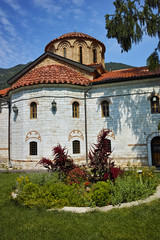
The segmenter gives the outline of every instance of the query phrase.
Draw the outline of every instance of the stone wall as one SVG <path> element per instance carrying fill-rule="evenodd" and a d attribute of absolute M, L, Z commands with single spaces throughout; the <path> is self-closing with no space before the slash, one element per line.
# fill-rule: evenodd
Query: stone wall
<path fill-rule="evenodd" d="M 11 143 L 11 157 L 12 163 L 19 167 L 26 168 L 35 168 L 35 164 L 43 157 L 53 159 L 52 152 L 52 148 L 59 143 L 63 146 L 62 147 L 66 146 L 69 151 L 69 154 L 78 162 L 81 160 L 85 161 L 85 142 L 84 107 L 84 93 L 83 88 L 69 87 L 64 87 L 55 85 L 55 87 L 50 87 L 34 88 L 18 92 L 12 95 L 12 105 L 16 104 L 18 108 L 18 113 L 17 117 L 12 111 L 11 116 Z M 29 151 L 29 142 L 35 140 L 38 144 L 38 156 L 30 156 Z M 79 118 L 72 118 L 72 105 L 73 101 L 78 101 L 80 106 L 80 112 Z M 37 102 L 37 119 L 30 119 L 30 103 L 33 101 Z M 80 140 L 81 150 L 80 154 L 73 154 L 72 145 L 72 140 Z M 57 104 L 57 110 L 55 114 L 52 110 L 51 104 L 54 99 Z"/>
<path fill-rule="evenodd" d="M 7 166 L 8 164 L 8 105 L 4 100 L 0 100 L 0 166 Z"/>
<path fill-rule="evenodd" d="M 94 86 L 92 90 L 88 94 L 87 106 L 88 126 L 88 143 L 89 145 L 96 141 L 98 134 L 103 128 L 113 130 L 110 138 L 113 151 L 111 156 L 116 163 L 121 166 L 125 166 L 129 163 L 136 165 L 148 165 L 148 158 L 147 139 L 150 134 L 157 131 L 158 122 L 160 121 L 160 114 L 151 114 L 150 96 L 153 92 L 160 93 L 159 80 L 155 80 L 151 79 L 150 80 L 136 81 L 129 83 L 130 82 L 103 85 L 99 86 Z M 110 117 L 102 117 L 101 104 L 102 100 L 107 99 L 110 103 Z"/>
<path fill-rule="evenodd" d="M 27 168 L 35 168 L 35 164 L 43 157 L 53 159 L 52 152 L 52 148 L 59 143 L 64 147 L 65 145 L 75 162 L 86 162 L 85 141 L 85 125 L 84 102 L 84 90 L 87 88 L 67 85 L 54 85 L 46 85 L 27 87 L 12 92 L 12 106 L 15 104 L 18 108 L 18 114 L 16 117 L 12 110 L 11 117 L 11 159 L 13 164 L 18 167 Z M 88 143 L 88 149 L 90 149 L 91 145 L 96 142 L 98 135 L 102 129 L 111 129 L 110 139 L 113 152 L 111 156 L 117 165 L 122 166 L 127 166 L 129 162 L 133 165 L 148 165 L 148 155 L 147 142 L 148 136 L 157 131 L 158 122 L 160 121 L 159 114 L 151 114 L 150 97 L 153 92 L 160 93 L 159 79 L 148 79 L 148 80 L 111 84 L 95 86 L 87 93 L 87 121 Z M 102 99 L 110 102 L 110 113 L 109 117 L 102 117 L 101 106 Z M 38 143 L 38 156 L 30 156 L 29 151 L 29 143 L 34 140 Z M 30 102 L 36 101 L 38 115 L 37 119 L 30 119 Z M 72 118 L 72 103 L 78 100 L 80 112 L 79 118 Z M 80 140 L 80 154 L 73 154 L 72 144 L 73 140 Z M 54 113 L 51 108 L 51 103 L 54 99 L 57 104 L 57 111 Z"/>
<path fill-rule="evenodd" d="M 79 48 L 81 45 L 82 49 L 82 59 L 83 59 L 82 63 L 88 65 L 92 63 L 93 63 L 93 49 L 96 49 L 97 53 L 97 63 L 102 63 L 105 68 L 104 56 L 103 49 L 102 51 L 102 46 L 96 42 L 89 40 L 80 40 L 72 39 L 68 39 L 66 40 L 61 40 L 57 41 L 50 46 L 49 51 L 56 54 L 61 56 L 64 57 L 64 47 L 66 50 L 66 58 L 68 58 L 77 62 L 79 62 L 80 57 Z"/>

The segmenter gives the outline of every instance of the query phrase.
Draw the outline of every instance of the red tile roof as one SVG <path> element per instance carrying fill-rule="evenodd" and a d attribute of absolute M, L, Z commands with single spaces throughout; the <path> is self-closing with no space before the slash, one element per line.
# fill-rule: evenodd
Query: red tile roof
<path fill-rule="evenodd" d="M 111 71 L 107 72 L 102 74 L 99 78 L 92 80 L 92 82 L 97 82 L 97 84 L 101 82 L 106 82 L 106 83 L 112 80 L 116 81 L 115 82 L 119 80 L 128 80 L 133 79 L 154 77 L 160 76 L 160 68 L 156 70 L 152 71 L 149 71 L 148 67 L 140 67 L 136 68 L 126 69 Z"/>
<path fill-rule="evenodd" d="M 83 38 L 92 40 L 97 42 L 102 46 L 104 53 L 105 51 L 105 45 L 100 41 L 96 39 L 95 38 L 83 33 L 79 32 L 69 32 L 71 33 L 67 33 L 55 39 L 54 39 L 46 45 L 45 50 L 45 52 L 48 51 L 48 47 L 53 43 L 59 40 L 62 40 L 68 38 L 68 39 L 71 38 L 78 38 L 82 39 Z"/>
<path fill-rule="evenodd" d="M 8 94 L 7 93 L 10 89 L 11 88 L 8 88 L 0 90 L 0 95 L 4 96 L 4 95 Z"/>
<path fill-rule="evenodd" d="M 81 85 L 85 86 L 89 85 L 90 80 L 86 78 L 82 75 L 76 71 L 69 67 L 62 65 L 46 65 L 48 66 L 43 66 L 35 69 L 27 73 L 16 81 L 11 87 L 11 89 L 15 89 L 21 87 L 31 85 L 43 84 L 50 83 L 66 83 L 76 85 Z"/>

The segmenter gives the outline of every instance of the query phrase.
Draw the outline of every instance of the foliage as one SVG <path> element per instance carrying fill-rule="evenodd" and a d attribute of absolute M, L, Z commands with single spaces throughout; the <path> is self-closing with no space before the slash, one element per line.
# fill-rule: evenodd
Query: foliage
<path fill-rule="evenodd" d="M 142 39 L 144 33 L 151 37 L 158 35 L 159 39 L 160 39 L 160 21 L 159 17 L 160 9 L 159 0 L 146 0 L 142 1 L 138 0 L 115 0 L 113 3 L 115 7 L 115 13 L 111 15 L 106 14 L 105 18 L 106 20 L 107 38 L 116 38 L 121 47 L 122 51 L 128 52 L 131 48 L 133 43 L 139 43 Z M 159 63 L 158 54 L 152 53 L 150 57 L 147 60 L 147 64 L 151 70 L 155 69 Z M 159 41 L 158 45 L 154 52 L 157 52 L 157 50 L 160 50 L 160 41 Z"/>
<path fill-rule="evenodd" d="M 73 160 L 68 154 L 68 152 L 65 146 L 63 149 L 59 143 L 58 145 L 53 148 L 53 152 L 54 158 L 53 163 L 54 161 L 54 168 L 64 173 L 67 173 L 74 168 L 75 168 L 75 163 L 74 165 Z"/>
<path fill-rule="evenodd" d="M 111 186 L 109 181 L 105 182 L 99 182 L 95 183 L 93 190 L 92 197 L 92 199 L 96 206 L 105 206 L 109 205 L 111 200 L 110 197 L 111 190 Z"/>
<path fill-rule="evenodd" d="M 103 240 L 101 239 L 114 240 L 124 239 L 135 240 L 158 240 L 160 235 L 160 228 L 158 228 L 158 224 L 160 221 L 160 199 L 153 201 L 149 204 L 141 204 L 137 206 L 126 208 L 117 209 L 107 212 L 96 211 L 79 215 L 70 212 L 48 211 L 39 207 L 30 209 L 16 204 L 8 198 L 9 193 L 15 184 L 15 179 L 22 173 L 0 173 L 0 227 L 1 239 L 6 240 L 17 240 L 21 239 L 26 240 L 30 239 L 35 240 L 54 239 L 58 240 L 63 239 L 78 240 L 82 239 L 93 240 Z M 160 173 L 156 172 L 158 176 Z M 61 230 L 63 225 L 63 231 Z"/>
<path fill-rule="evenodd" d="M 92 174 L 93 172 L 93 179 L 96 181 L 100 181 L 108 179 L 110 168 L 114 166 L 114 162 L 111 161 L 111 159 L 109 159 L 109 157 L 111 153 L 110 144 L 107 136 L 111 132 L 108 130 L 103 130 L 99 136 L 97 142 L 92 148 L 89 153 L 89 157 L 90 161 L 89 166 L 91 169 Z"/>
<path fill-rule="evenodd" d="M 48 170 L 52 170 L 53 172 L 54 166 L 53 162 L 49 159 L 43 157 L 36 165 L 37 166 L 39 164 L 48 169 Z"/>
<path fill-rule="evenodd" d="M 87 175 L 86 171 L 85 171 L 79 167 L 77 167 L 73 169 L 68 173 L 67 178 L 67 180 L 66 178 L 68 184 L 70 185 L 73 184 L 79 184 L 86 180 L 87 176 Z"/>
<path fill-rule="evenodd" d="M 143 177 L 141 183 L 141 179 L 139 178 L 139 174 L 135 172 L 130 172 L 128 173 L 123 175 L 123 177 L 119 177 L 116 179 L 114 184 L 112 183 L 111 203 L 113 205 L 119 204 L 125 202 L 129 202 L 145 198 L 154 193 L 156 187 L 158 183 L 156 178 L 151 174 L 153 173 L 146 172 L 142 173 Z"/>
<path fill-rule="evenodd" d="M 62 175 L 65 174 L 65 175 L 71 170 L 77 166 L 73 163 L 73 159 L 68 155 L 68 152 L 65 146 L 63 149 L 62 147 L 59 143 L 58 145 L 54 147 L 52 151 L 53 151 L 53 154 L 54 158 L 52 162 L 50 159 L 43 158 L 35 165 L 39 164 L 45 167 L 46 168 L 48 168 L 48 170 L 57 171 Z"/>

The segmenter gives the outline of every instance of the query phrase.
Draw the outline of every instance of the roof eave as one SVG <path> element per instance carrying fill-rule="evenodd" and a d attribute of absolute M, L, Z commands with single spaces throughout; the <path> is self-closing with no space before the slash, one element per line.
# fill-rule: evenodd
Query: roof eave
<path fill-rule="evenodd" d="M 151 78 L 160 77 L 160 74 L 154 74 L 156 75 L 151 75 L 143 76 L 145 75 L 141 76 L 138 76 L 126 78 L 116 78 L 106 79 L 99 81 L 92 81 L 92 85 L 96 85 L 107 84 L 111 83 L 124 82 L 138 80 L 148 79 Z"/>

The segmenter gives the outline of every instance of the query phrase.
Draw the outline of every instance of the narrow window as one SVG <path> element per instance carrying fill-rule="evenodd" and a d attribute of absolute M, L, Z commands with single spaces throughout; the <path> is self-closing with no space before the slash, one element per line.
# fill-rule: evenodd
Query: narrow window
<path fill-rule="evenodd" d="M 32 119 L 36 119 L 37 117 L 37 106 L 36 102 L 32 102 L 30 105 L 30 118 Z"/>
<path fill-rule="evenodd" d="M 82 46 L 80 46 L 79 49 L 79 62 L 82 63 L 83 62 L 82 59 L 83 58 L 82 55 Z"/>
<path fill-rule="evenodd" d="M 97 50 L 95 49 L 93 49 L 93 63 L 97 63 Z"/>
<path fill-rule="evenodd" d="M 101 104 L 102 113 L 102 117 L 108 117 L 109 115 L 109 102 L 107 101 L 103 101 Z"/>
<path fill-rule="evenodd" d="M 30 155 L 37 155 L 37 142 L 32 141 L 31 143 L 30 141 Z"/>
<path fill-rule="evenodd" d="M 111 140 L 107 139 L 108 151 L 109 152 L 111 152 Z"/>
<path fill-rule="evenodd" d="M 75 118 L 79 118 L 79 103 L 77 102 L 73 102 L 72 107 L 72 117 Z"/>
<path fill-rule="evenodd" d="M 74 141 L 73 142 L 73 154 L 79 154 L 80 152 L 80 141 L 76 140 Z"/>
<path fill-rule="evenodd" d="M 66 59 L 66 48 L 63 48 L 63 55 Z"/>
<path fill-rule="evenodd" d="M 157 96 L 153 96 L 151 99 L 151 113 L 159 113 L 160 112 L 159 103 L 159 98 Z"/>

